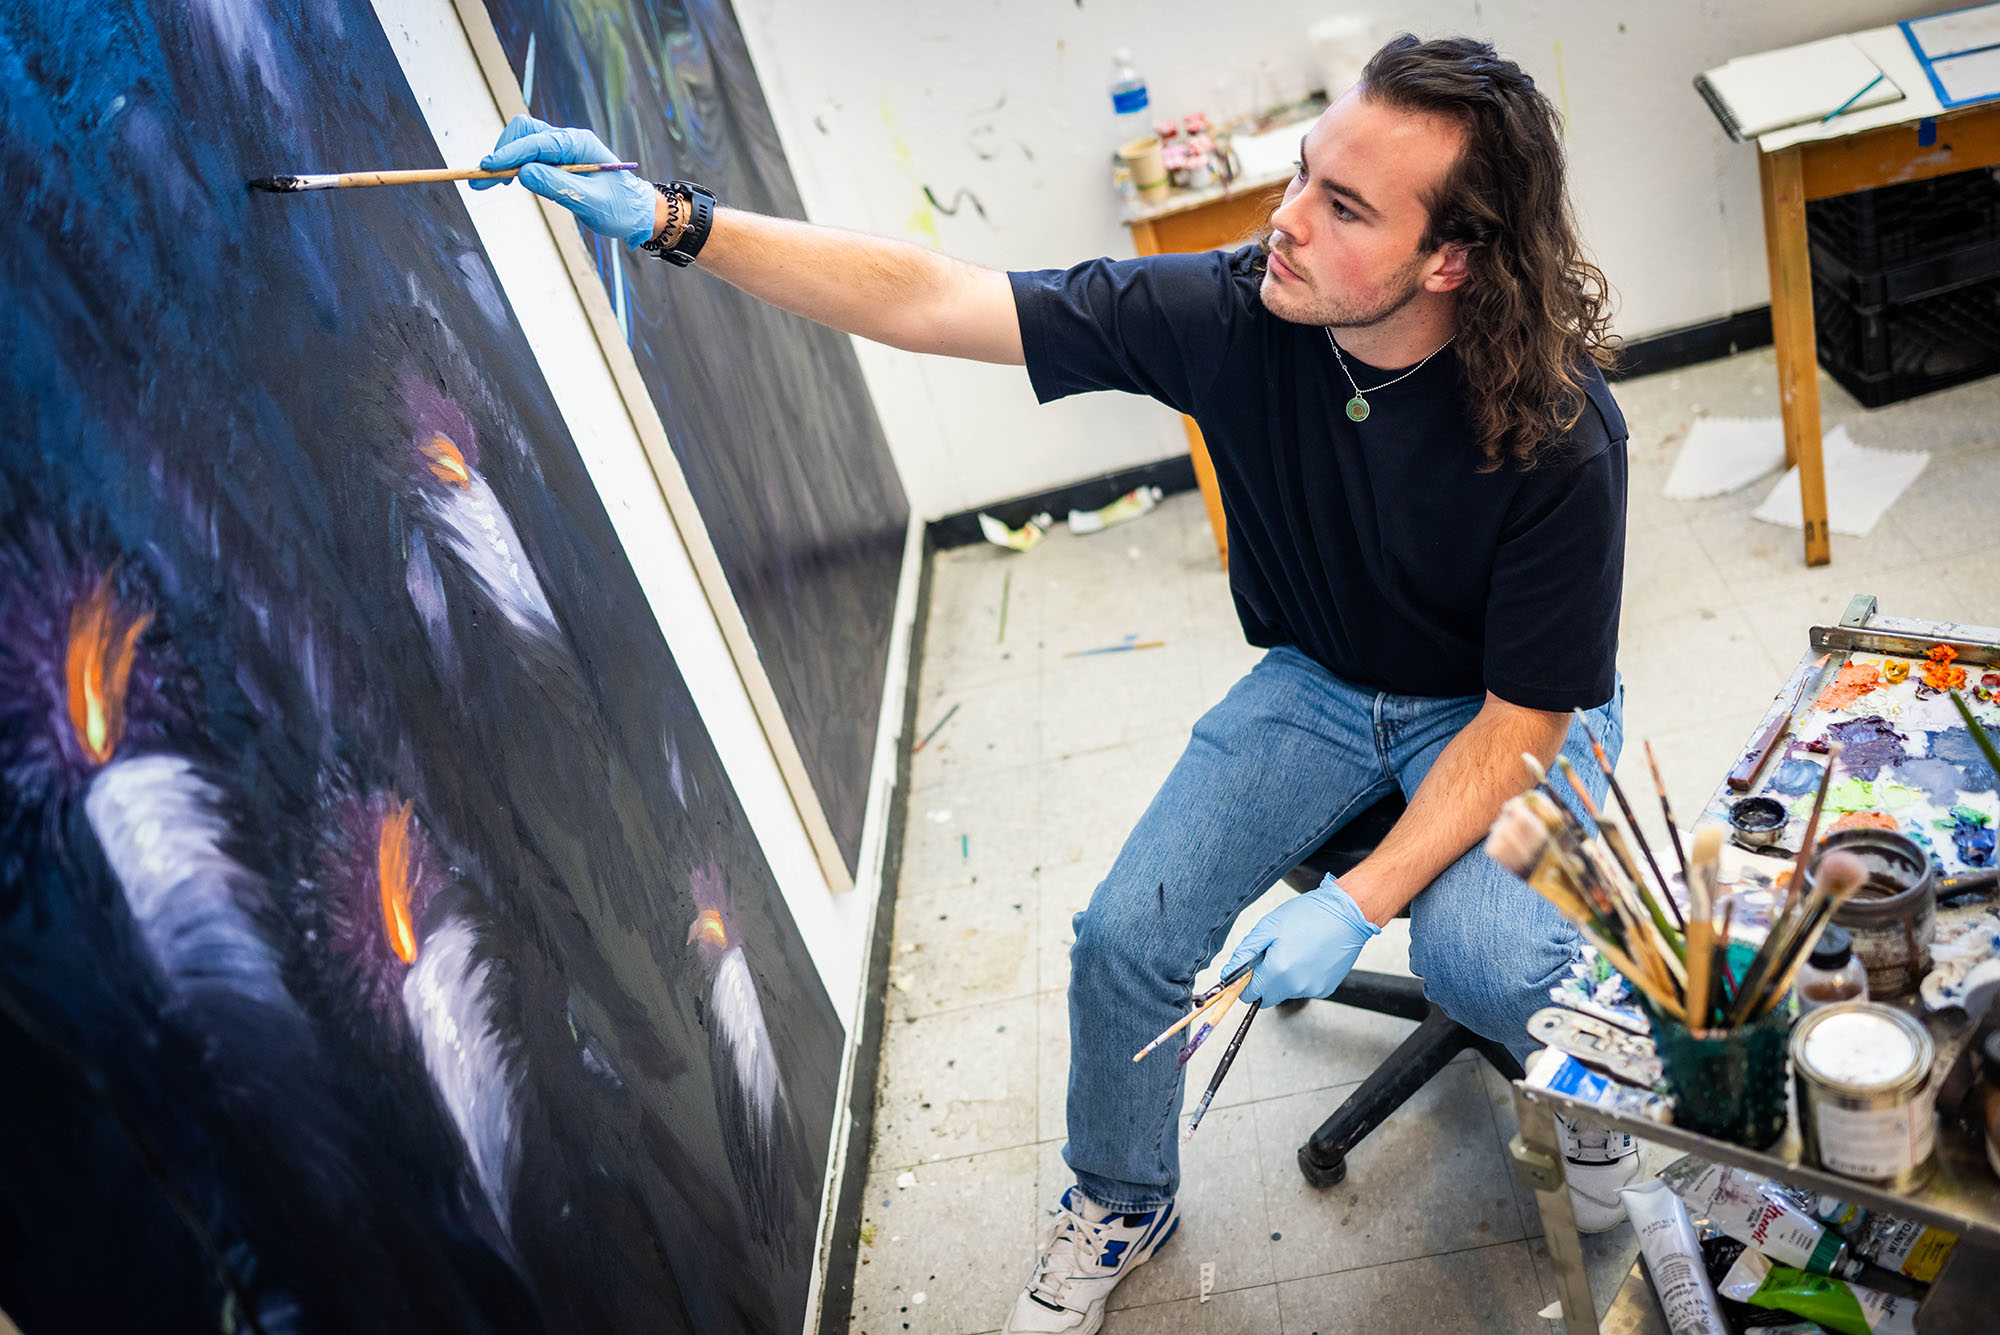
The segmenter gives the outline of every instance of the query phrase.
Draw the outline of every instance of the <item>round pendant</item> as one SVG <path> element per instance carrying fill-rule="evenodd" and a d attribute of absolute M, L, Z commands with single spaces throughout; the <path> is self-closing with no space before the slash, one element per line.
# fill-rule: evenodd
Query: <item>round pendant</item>
<path fill-rule="evenodd" d="M 1366 400 L 1357 394 L 1346 403 L 1346 415 L 1353 421 L 1358 423 L 1366 420 L 1369 415 L 1370 410 Z"/>

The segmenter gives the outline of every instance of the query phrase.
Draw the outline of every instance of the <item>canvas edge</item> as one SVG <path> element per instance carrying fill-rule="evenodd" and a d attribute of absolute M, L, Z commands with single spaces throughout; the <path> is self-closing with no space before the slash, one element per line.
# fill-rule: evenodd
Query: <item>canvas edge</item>
<path fill-rule="evenodd" d="M 875 1098 L 886 1007 L 886 985 L 908 809 L 910 753 L 904 742 L 914 731 L 921 654 L 928 618 L 931 566 L 927 526 L 913 508 L 910 518 L 895 616 L 869 810 L 862 844 L 867 921 L 859 939 L 866 952 L 838 1091 L 804 1335 L 826 1335 L 846 1328 L 858 1259 L 860 1219 L 875 1111 Z"/>
<path fill-rule="evenodd" d="M 569 278 L 586 313 L 687 554 L 830 892 L 839 897 L 855 889 L 856 877 L 848 867 L 718 557 L 657 410 L 569 212 L 544 199 L 540 206 Z M 527 104 L 483 0 L 450 0 L 502 118 L 527 113 Z"/>

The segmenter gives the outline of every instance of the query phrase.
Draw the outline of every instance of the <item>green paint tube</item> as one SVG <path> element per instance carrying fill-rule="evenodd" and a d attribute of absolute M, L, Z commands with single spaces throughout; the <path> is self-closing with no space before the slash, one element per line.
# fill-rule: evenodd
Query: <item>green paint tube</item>
<path fill-rule="evenodd" d="M 1842 1237 L 1796 1206 L 1776 1183 L 1742 1170 L 1686 1156 L 1660 1171 L 1658 1178 L 1687 1204 L 1694 1216 L 1706 1218 L 1716 1229 L 1779 1262 L 1821 1274 L 1851 1274 L 1858 1270 Z"/>
<path fill-rule="evenodd" d="M 1839 1335 L 1915 1335 L 1914 1319 L 1919 1304 L 1913 1300 L 1895 1297 L 1831 1277 L 1811 1274 L 1774 1263 L 1756 1251 L 1746 1248 L 1718 1287 L 1721 1297 L 1802 1316 Z"/>

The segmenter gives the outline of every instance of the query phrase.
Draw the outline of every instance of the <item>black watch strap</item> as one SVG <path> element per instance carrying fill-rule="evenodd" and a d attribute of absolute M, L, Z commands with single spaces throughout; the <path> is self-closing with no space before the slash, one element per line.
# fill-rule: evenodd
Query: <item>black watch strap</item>
<path fill-rule="evenodd" d="M 681 180 L 666 183 L 654 182 L 655 188 L 665 195 L 677 195 L 687 203 L 689 218 L 671 248 L 664 243 L 664 237 L 657 237 L 645 243 L 642 248 L 679 267 L 691 265 L 707 240 L 712 225 L 716 200 L 712 193 L 698 183 Z"/>

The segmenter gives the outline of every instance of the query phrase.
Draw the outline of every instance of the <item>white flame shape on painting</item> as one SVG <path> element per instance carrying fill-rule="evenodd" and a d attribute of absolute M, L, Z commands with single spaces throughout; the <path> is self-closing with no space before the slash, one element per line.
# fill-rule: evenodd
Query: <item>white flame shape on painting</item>
<path fill-rule="evenodd" d="M 554 615 L 510 517 L 488 483 L 447 438 L 439 434 L 423 449 L 433 475 L 443 486 L 426 486 L 422 493 L 426 510 L 440 523 L 445 540 L 503 615 L 520 631 L 551 641 L 558 634 Z"/>
<path fill-rule="evenodd" d="M 256 894 L 257 878 L 222 850 L 229 831 L 216 806 L 221 793 L 195 773 L 192 764 L 180 756 L 154 754 L 115 761 L 95 775 L 85 799 L 85 813 L 147 945 L 169 986 L 183 994 L 219 987 L 249 999 L 289 1009 L 291 1001 L 270 948 L 243 907 L 242 897 Z"/>
<path fill-rule="evenodd" d="M 710 1000 L 717 1033 L 726 1048 L 764 1150 L 768 1150 L 776 1104 L 782 1093 L 782 1082 L 750 969 L 741 947 L 732 947 L 721 956 L 711 988 Z"/>
<path fill-rule="evenodd" d="M 475 931 L 463 919 L 449 918 L 423 938 L 417 960 L 403 983 L 404 1008 L 418 1039 L 430 1077 L 464 1144 L 482 1191 L 503 1231 L 511 1234 L 509 1208 L 516 1156 L 513 1084 L 502 1042 L 494 1030 L 486 994 L 492 965 L 475 957 Z"/>

